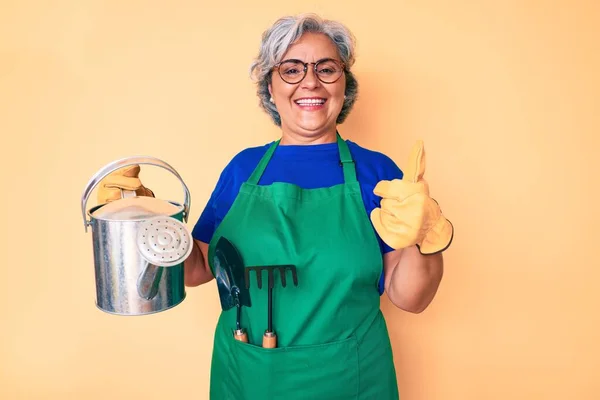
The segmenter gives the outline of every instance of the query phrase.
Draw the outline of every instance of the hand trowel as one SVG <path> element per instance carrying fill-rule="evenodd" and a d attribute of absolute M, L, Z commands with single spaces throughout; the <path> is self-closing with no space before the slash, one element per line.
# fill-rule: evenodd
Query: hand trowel
<path fill-rule="evenodd" d="M 236 340 L 248 343 L 248 338 L 245 329 L 241 327 L 241 306 L 251 307 L 251 302 L 248 288 L 246 286 L 244 276 L 244 265 L 240 254 L 231 242 L 223 236 L 217 242 L 214 252 L 213 260 L 215 273 L 222 309 L 227 310 L 237 306 L 236 328 L 234 331 L 234 336 Z"/>

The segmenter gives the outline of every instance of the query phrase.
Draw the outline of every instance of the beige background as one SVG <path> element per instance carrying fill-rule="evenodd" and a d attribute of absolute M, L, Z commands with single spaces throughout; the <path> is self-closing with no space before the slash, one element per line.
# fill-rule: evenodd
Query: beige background
<path fill-rule="evenodd" d="M 189 290 L 187 300 L 172 311 L 142 318 L 119 318 L 95 309 L 91 234 L 84 231 L 79 202 L 86 183 L 99 168 L 118 158 L 139 154 L 153 155 L 173 164 L 192 190 L 191 228 L 197 219 L 224 165 L 241 149 L 275 139 L 279 133 L 260 109 L 247 73 L 263 30 L 281 15 L 311 10 L 347 23 L 359 39 L 356 69 L 362 96 L 340 133 L 364 146 L 386 152 L 403 168 L 410 147 L 418 137 L 424 139 L 428 156 L 427 174 L 433 194 L 456 227 L 456 241 L 446 254 L 446 275 L 435 302 L 420 316 L 398 311 L 384 298 L 383 307 L 391 329 L 402 400 L 597 399 L 600 392 L 599 299 L 600 264 L 596 247 L 600 222 L 598 207 L 600 68 L 600 3 L 593 1 L 367 1 L 287 2 L 143 1 L 1 1 L 0 5 L 0 126 L 2 145 L 0 320 L 0 399 L 207 399 L 212 334 L 219 308 L 215 283 Z M 146 167 L 141 174 L 145 183 L 164 199 L 182 200 L 180 185 L 166 172 Z"/>

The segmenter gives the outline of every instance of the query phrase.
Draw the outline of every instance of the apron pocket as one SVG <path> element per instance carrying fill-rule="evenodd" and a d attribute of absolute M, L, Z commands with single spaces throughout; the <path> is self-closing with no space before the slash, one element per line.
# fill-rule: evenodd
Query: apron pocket
<path fill-rule="evenodd" d="M 356 338 L 352 336 L 343 340 L 323 344 L 269 349 L 237 341 L 232 338 L 232 353 L 230 359 L 235 365 L 233 369 L 238 375 L 231 378 L 239 380 L 231 387 L 236 387 L 242 392 L 237 394 L 237 400 L 247 399 L 320 400 L 351 400 L 357 398 L 359 385 L 358 348 Z"/>

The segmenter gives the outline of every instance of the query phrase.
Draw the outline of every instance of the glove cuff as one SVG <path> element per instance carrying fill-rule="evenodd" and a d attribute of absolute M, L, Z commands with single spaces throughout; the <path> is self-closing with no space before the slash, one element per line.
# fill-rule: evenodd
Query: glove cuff
<path fill-rule="evenodd" d="M 442 215 L 440 217 L 427 233 L 421 242 L 416 245 L 422 255 L 431 255 L 443 252 L 444 251 L 449 248 L 453 240 L 454 232 L 454 228 L 451 222 Z"/>

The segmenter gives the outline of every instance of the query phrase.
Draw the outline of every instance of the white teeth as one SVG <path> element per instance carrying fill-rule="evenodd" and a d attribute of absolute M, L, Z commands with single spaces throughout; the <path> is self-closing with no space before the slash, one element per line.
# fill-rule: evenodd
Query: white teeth
<path fill-rule="evenodd" d="M 325 100 L 323 99 L 301 99 L 296 101 L 296 103 L 300 105 L 321 105 L 325 103 Z"/>

